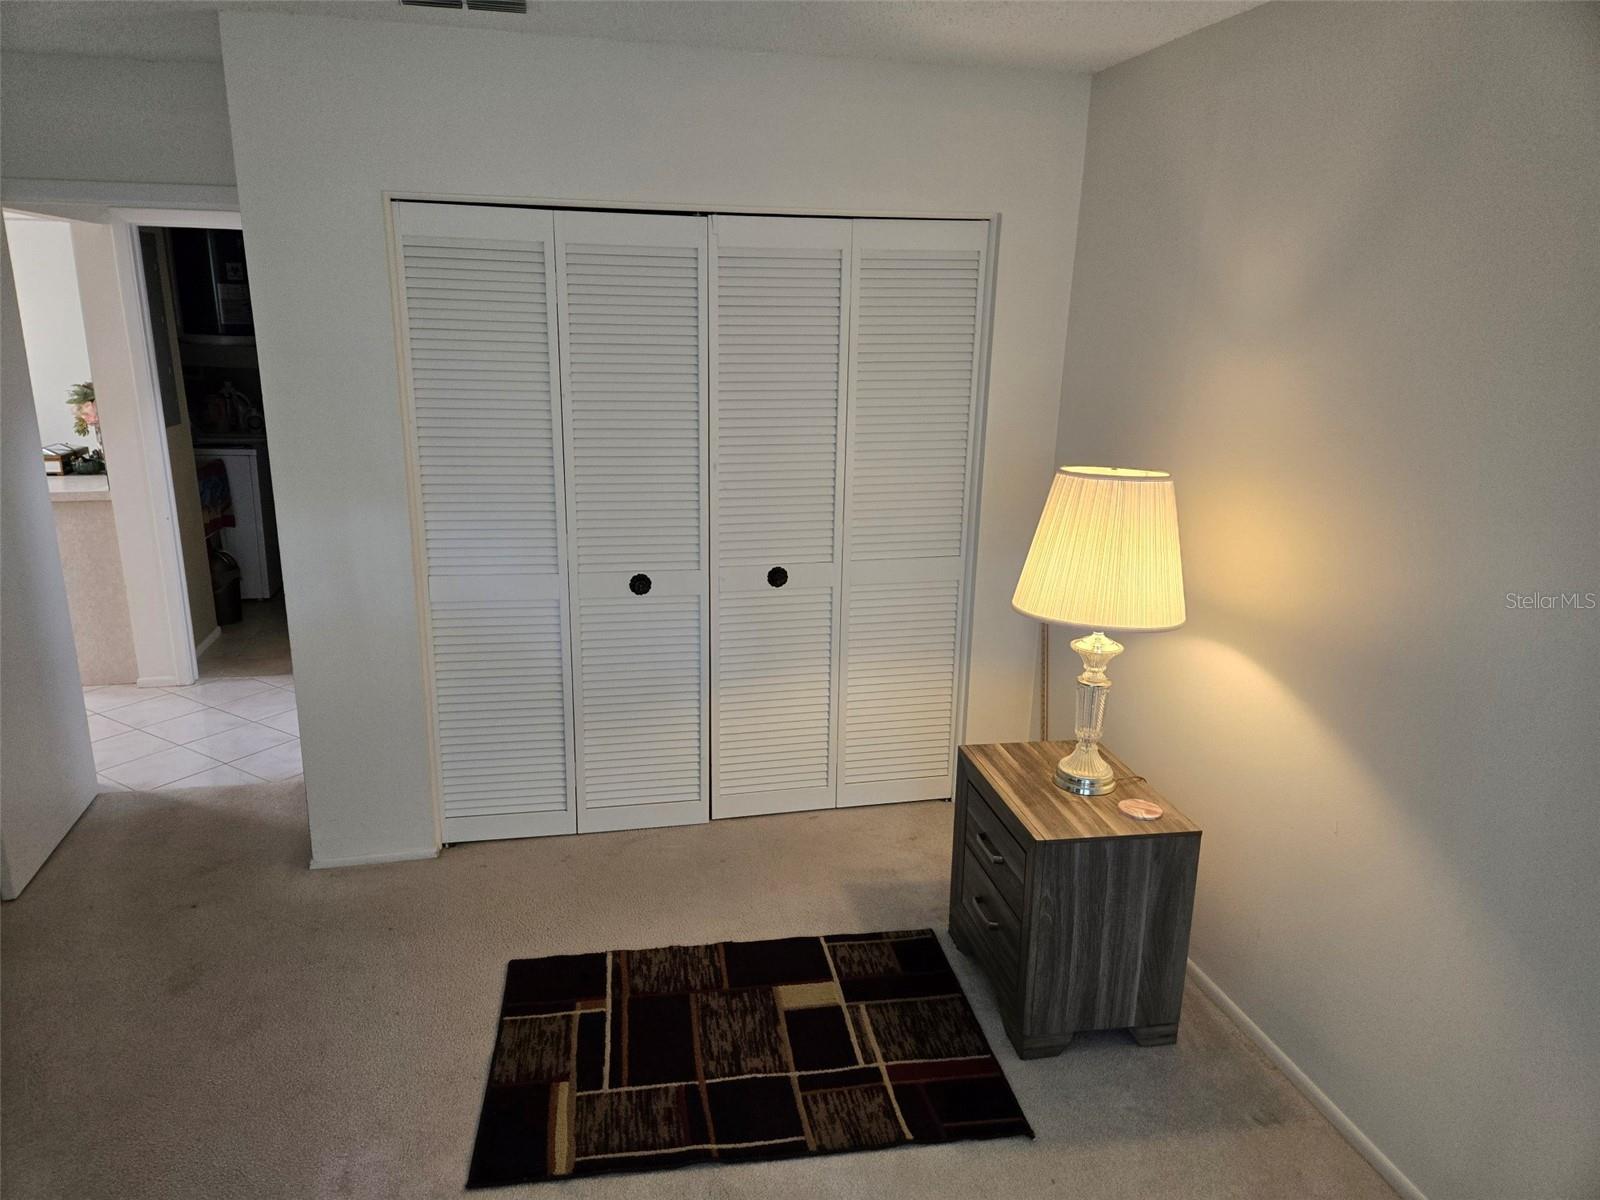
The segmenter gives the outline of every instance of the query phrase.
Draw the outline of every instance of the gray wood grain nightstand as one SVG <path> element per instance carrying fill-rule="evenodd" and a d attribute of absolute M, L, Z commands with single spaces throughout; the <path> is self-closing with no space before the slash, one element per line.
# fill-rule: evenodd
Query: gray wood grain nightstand
<path fill-rule="evenodd" d="M 1052 783 L 1055 764 L 1073 743 L 1035 742 L 963 746 L 959 755 L 951 879 L 950 932 L 953 943 L 982 967 L 996 991 L 1008 1035 L 1024 1059 L 1058 1054 L 1078 1031 L 1127 1028 L 1142 1046 L 1174 1042 L 1180 1014 L 1201 831 L 1102 746 L 1120 781 L 1112 793 L 1097 797 L 1072 796 Z M 1154 799 L 1166 812 L 1156 821 L 1135 821 L 1115 807 L 1124 798 Z"/>

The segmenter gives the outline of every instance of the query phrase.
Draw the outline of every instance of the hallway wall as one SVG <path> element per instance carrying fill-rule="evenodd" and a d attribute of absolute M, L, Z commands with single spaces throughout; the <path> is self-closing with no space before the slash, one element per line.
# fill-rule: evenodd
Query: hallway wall
<path fill-rule="evenodd" d="M 94 797 L 96 789 L 93 760 L 54 521 L 39 454 L 39 432 L 7 244 L 0 235 L 0 492 L 0 679 L 0 745 L 0 899 L 16 898 Z"/>

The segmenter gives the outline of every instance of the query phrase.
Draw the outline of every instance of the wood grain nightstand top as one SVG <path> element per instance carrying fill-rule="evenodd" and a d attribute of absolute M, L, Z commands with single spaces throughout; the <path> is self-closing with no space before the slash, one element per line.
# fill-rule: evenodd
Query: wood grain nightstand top
<path fill-rule="evenodd" d="M 1044 841 L 1138 837 L 1168 834 L 1199 834 L 1199 827 L 1162 797 L 1152 786 L 1138 778 L 1118 756 L 1101 744 L 1101 753 L 1114 769 L 1118 781 L 1116 789 L 1107 795 L 1089 797 L 1074 795 L 1054 785 L 1053 776 L 1056 763 L 1073 750 L 1073 741 L 962 745 L 960 753 L 967 758 L 1034 839 Z M 1128 798 L 1152 800 L 1166 809 L 1163 816 L 1152 822 L 1133 819 L 1117 810 L 1117 801 Z"/>

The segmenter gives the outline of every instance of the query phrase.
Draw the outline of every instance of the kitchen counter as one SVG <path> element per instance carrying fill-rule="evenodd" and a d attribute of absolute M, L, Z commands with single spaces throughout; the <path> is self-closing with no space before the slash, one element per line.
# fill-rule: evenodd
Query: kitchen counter
<path fill-rule="evenodd" d="M 89 475 L 46 476 L 52 502 L 110 501 L 108 475 Z"/>

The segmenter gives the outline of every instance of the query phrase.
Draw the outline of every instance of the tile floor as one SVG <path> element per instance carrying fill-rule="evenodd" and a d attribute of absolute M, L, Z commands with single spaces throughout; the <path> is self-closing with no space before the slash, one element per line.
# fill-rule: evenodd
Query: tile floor
<path fill-rule="evenodd" d="M 297 708 L 292 674 L 208 677 L 188 687 L 146 688 L 118 685 L 84 689 L 99 781 L 103 791 L 152 791 L 296 779 L 302 774 Z"/>
<path fill-rule="evenodd" d="M 90 711 L 90 737 L 102 792 L 170 792 L 174 789 L 299 779 L 299 711 L 294 704 L 294 675 L 290 673 L 290 639 L 283 613 L 283 596 L 246 604 L 242 620 L 221 628 L 223 633 L 200 661 L 200 681 L 184 688 L 138 688 L 122 685 L 83 689 L 83 706 Z"/>
<path fill-rule="evenodd" d="M 270 601 L 246 601 L 240 621 L 223 627 L 219 637 L 201 658 L 201 681 L 186 687 L 148 688 L 120 685 L 85 688 L 85 699 L 101 792 L 154 791 L 298 779 L 302 774 L 297 706 L 282 595 Z"/>

